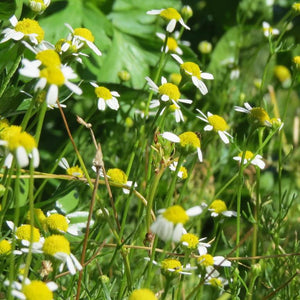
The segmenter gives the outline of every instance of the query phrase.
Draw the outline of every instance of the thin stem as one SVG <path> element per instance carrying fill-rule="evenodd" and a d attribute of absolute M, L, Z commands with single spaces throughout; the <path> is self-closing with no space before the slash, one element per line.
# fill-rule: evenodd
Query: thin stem
<path fill-rule="evenodd" d="M 40 108 L 40 112 L 39 114 L 38 123 L 36 128 L 35 139 L 37 144 L 39 144 L 39 142 L 41 134 L 42 128 L 44 121 L 45 116 L 47 109 L 47 105 L 45 101 L 41 104 Z"/>

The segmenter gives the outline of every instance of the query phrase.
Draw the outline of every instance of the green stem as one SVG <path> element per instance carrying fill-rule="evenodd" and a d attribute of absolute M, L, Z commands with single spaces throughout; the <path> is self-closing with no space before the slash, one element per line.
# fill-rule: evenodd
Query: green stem
<path fill-rule="evenodd" d="M 167 295 L 170 288 L 171 279 L 167 277 L 166 280 L 166 282 L 163 295 L 162 294 L 161 300 L 165 300 Z"/>
<path fill-rule="evenodd" d="M 39 142 L 40 137 L 42 129 L 42 128 L 44 121 L 45 116 L 47 109 L 47 105 L 45 101 L 41 104 L 40 111 L 38 121 L 37 127 L 36 128 L 35 138 L 37 145 Z"/>

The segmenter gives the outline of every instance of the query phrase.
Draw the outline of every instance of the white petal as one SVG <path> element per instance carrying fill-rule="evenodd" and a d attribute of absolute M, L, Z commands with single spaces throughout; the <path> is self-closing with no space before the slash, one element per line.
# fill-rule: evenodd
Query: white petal
<path fill-rule="evenodd" d="M 180 223 L 179 223 L 175 226 L 172 237 L 172 241 L 177 242 L 179 242 L 181 238 L 181 237 L 183 234 L 183 225 Z"/>
<path fill-rule="evenodd" d="M 223 257 L 224 256 L 215 256 L 214 259 L 214 264 L 218 266 L 229 267 L 231 266 L 231 262 Z"/>
<path fill-rule="evenodd" d="M 119 93 L 115 91 L 111 91 L 112 96 L 116 97 L 120 97 L 120 94 Z"/>
<path fill-rule="evenodd" d="M 184 22 L 182 18 L 181 19 L 180 17 L 179 22 L 182 26 L 188 30 L 190 30 L 190 26 L 189 28 Z"/>
<path fill-rule="evenodd" d="M 14 14 L 9 20 L 12 26 L 15 27 L 17 25 L 18 21 L 18 20 Z"/>
<path fill-rule="evenodd" d="M 118 110 L 119 108 L 119 104 L 116 98 L 112 98 L 112 99 L 106 101 L 106 104 L 113 110 Z"/>
<path fill-rule="evenodd" d="M 51 106 L 55 104 L 58 98 L 58 87 L 56 85 L 52 84 L 49 88 L 46 96 L 46 102 L 48 106 Z"/>
<path fill-rule="evenodd" d="M 157 92 L 158 92 L 158 86 L 153 82 L 155 81 L 151 81 L 153 80 L 148 77 L 145 77 L 146 81 L 147 81 L 149 86 L 151 87 L 149 88 Z"/>
<path fill-rule="evenodd" d="M 20 167 L 24 167 L 28 166 L 29 162 L 28 154 L 27 153 L 24 147 L 23 146 L 19 146 L 16 150 L 16 157 L 17 161 L 20 166 Z"/>
<path fill-rule="evenodd" d="M 162 137 L 172 142 L 178 143 L 179 141 L 180 143 L 180 138 L 176 135 L 170 132 L 165 132 L 161 134 Z"/>
<path fill-rule="evenodd" d="M 98 84 L 94 82 L 90 82 L 91 85 L 96 88 L 96 87 L 100 87 L 99 86 Z"/>
<path fill-rule="evenodd" d="M 166 84 L 167 83 L 167 79 L 163 76 L 161 78 L 161 84 Z"/>
<path fill-rule="evenodd" d="M 176 24 L 177 21 L 174 19 L 170 20 L 170 21 L 167 26 L 166 30 L 171 33 L 174 31 Z"/>
<path fill-rule="evenodd" d="M 49 290 L 54 291 L 58 289 L 58 285 L 54 282 L 51 281 L 51 282 L 46 283 L 46 284 L 49 289 Z"/>
<path fill-rule="evenodd" d="M 251 105 L 247 102 L 245 103 L 244 104 L 244 105 L 246 108 L 247 109 L 250 111 L 252 109 Z"/>
<path fill-rule="evenodd" d="M 201 206 L 197 206 L 190 208 L 187 210 L 186 209 L 186 214 L 189 216 L 196 216 L 201 214 L 203 210 Z"/>
<path fill-rule="evenodd" d="M 102 54 L 101 52 L 95 44 L 90 41 L 86 40 L 86 42 L 88 46 L 96 55 L 101 56 Z"/>
<path fill-rule="evenodd" d="M 72 260 L 70 256 L 66 256 L 66 262 L 68 270 L 69 270 L 71 275 L 72 275 L 76 274 L 76 270 Z"/>
<path fill-rule="evenodd" d="M 201 78 L 208 80 L 213 80 L 214 78 L 214 77 L 211 73 L 201 72 Z"/>
<path fill-rule="evenodd" d="M 225 144 L 228 144 L 229 142 L 229 140 L 225 133 L 222 131 L 218 131 L 218 133 L 220 137 Z"/>
<path fill-rule="evenodd" d="M 70 168 L 69 164 L 65 157 L 62 157 L 58 164 L 61 168 L 66 169 Z"/>
<path fill-rule="evenodd" d="M 75 265 L 76 269 L 80 271 L 81 269 L 82 271 L 82 267 L 80 263 L 75 256 L 71 253 L 70 256 L 72 260 Z"/>
<path fill-rule="evenodd" d="M 183 59 L 182 61 L 181 57 L 176 54 L 171 54 L 171 55 L 179 64 L 183 64 Z"/>
<path fill-rule="evenodd" d="M 13 232 L 16 228 L 13 222 L 11 221 L 6 221 L 7 226 L 8 226 Z"/>
<path fill-rule="evenodd" d="M 187 104 L 191 104 L 193 101 L 189 99 L 179 99 L 178 102 L 187 103 Z"/>
<path fill-rule="evenodd" d="M 99 98 L 98 101 L 98 109 L 102 111 L 104 111 L 106 106 L 106 103 L 104 99 L 103 98 Z"/>
<path fill-rule="evenodd" d="M 37 148 L 33 148 L 31 153 L 33 161 L 33 165 L 35 169 L 36 168 L 39 166 L 40 159 L 39 156 L 39 152 Z"/>
<path fill-rule="evenodd" d="M 70 27 L 72 26 L 67 23 L 64 23 L 64 24 L 73 34 L 74 31 L 72 27 Z"/>
<path fill-rule="evenodd" d="M 152 15 L 158 15 L 164 10 L 162 9 L 158 10 L 151 10 L 146 12 L 147 14 Z"/>
<path fill-rule="evenodd" d="M 203 157 L 202 152 L 200 148 L 197 148 L 198 158 L 201 163 L 203 161 Z"/>
<path fill-rule="evenodd" d="M 213 126 L 211 125 L 207 125 L 204 127 L 204 131 L 212 131 L 213 130 Z"/>
<path fill-rule="evenodd" d="M 12 164 L 13 158 L 13 156 L 10 152 L 6 157 L 4 162 L 4 166 L 8 168 L 10 168 Z"/>

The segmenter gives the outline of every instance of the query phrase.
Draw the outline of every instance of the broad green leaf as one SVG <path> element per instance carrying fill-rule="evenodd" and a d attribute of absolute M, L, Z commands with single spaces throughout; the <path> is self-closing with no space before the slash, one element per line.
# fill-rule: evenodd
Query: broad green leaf
<path fill-rule="evenodd" d="M 14 15 L 16 9 L 16 5 L 15 1 L 0 0 L 0 19 L 3 20 L 8 19 L 13 15 Z"/>
<path fill-rule="evenodd" d="M 18 203 L 19 207 L 23 207 L 24 206 L 28 203 L 28 199 L 29 183 L 29 179 L 27 178 L 20 178 L 19 180 L 19 184 L 20 190 Z M 14 208 L 16 205 L 15 201 L 14 200 L 11 204 L 10 208 Z M 12 186 L 14 186 L 14 180 Z M 16 195 L 13 196 L 16 197 Z"/>
<path fill-rule="evenodd" d="M 60 209 L 62 212 L 66 213 L 66 214 L 74 211 L 77 206 L 79 202 L 79 195 L 77 190 L 75 189 L 73 190 L 72 190 L 67 194 L 64 196 L 59 198 L 56 202 L 56 207 Z"/>

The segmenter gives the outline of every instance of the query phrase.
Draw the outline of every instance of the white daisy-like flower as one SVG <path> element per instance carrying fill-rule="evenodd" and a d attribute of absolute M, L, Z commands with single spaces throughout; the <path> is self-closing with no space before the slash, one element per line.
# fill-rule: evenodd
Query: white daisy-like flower
<path fill-rule="evenodd" d="M 184 166 L 181 166 L 177 174 L 178 177 L 182 179 L 186 179 L 188 175 L 187 170 Z M 177 167 L 178 163 L 177 161 L 174 161 L 169 167 L 171 171 L 175 172 Z"/>
<path fill-rule="evenodd" d="M 201 110 L 197 109 L 196 109 L 202 116 L 198 116 L 196 117 L 207 123 L 209 124 L 204 127 L 205 132 L 206 131 L 213 131 L 217 132 L 221 139 L 225 144 L 229 144 L 229 140 L 228 137 L 232 138 L 232 136 L 225 130 L 229 129 L 229 127 L 225 120 L 220 116 L 218 115 L 214 115 L 209 112 L 207 113 L 207 117 Z"/>
<path fill-rule="evenodd" d="M 76 274 L 76 270 L 81 271 L 79 270 L 83 270 L 81 265 L 75 256 L 71 253 L 69 241 L 62 235 L 52 235 L 48 237 L 46 237 L 40 252 L 38 253 L 44 253 L 44 254 L 52 256 L 57 259 L 61 261 L 62 261 L 62 263 L 60 267 L 60 272 L 62 272 L 65 263 L 66 263 L 69 271 L 72 275 Z"/>
<path fill-rule="evenodd" d="M 51 0 L 29 0 L 29 5 L 32 11 L 36 12 L 37 13 L 42 14 L 50 4 Z"/>
<path fill-rule="evenodd" d="M 147 11 L 147 14 L 152 15 L 160 15 L 163 19 L 167 21 L 168 23 L 166 30 L 171 33 L 172 32 L 174 31 L 177 21 L 178 22 L 185 28 L 188 30 L 190 30 L 190 29 L 184 22 L 181 16 L 177 10 L 173 8 L 169 8 L 165 9 L 153 10 Z"/>
<path fill-rule="evenodd" d="M 228 285 L 228 280 L 220 276 L 207 276 L 206 275 L 204 284 L 206 285 L 210 285 L 212 286 L 220 289 L 223 290 L 224 286 L 227 285 Z"/>
<path fill-rule="evenodd" d="M 58 98 L 58 91 L 60 86 L 64 85 L 70 89 L 74 93 L 78 95 L 82 95 L 82 90 L 78 86 L 68 80 L 76 79 L 77 76 L 74 72 L 71 67 L 63 65 L 59 67 L 56 65 L 52 66 L 48 66 L 44 68 L 40 69 L 42 62 L 38 60 L 32 62 L 26 59 L 22 59 L 23 67 L 19 71 L 21 75 L 31 78 L 39 78 L 39 79 L 34 89 L 36 91 L 41 89 L 42 90 L 47 87 L 48 89 L 47 93 L 46 98 L 47 105 L 51 107 L 55 105 Z"/>
<path fill-rule="evenodd" d="M 224 257 L 222 256 L 213 256 L 207 253 L 208 254 L 199 255 L 201 256 L 197 258 L 197 262 L 200 267 L 205 267 L 207 273 L 213 272 L 214 268 L 214 266 L 229 267 L 231 266 L 231 262 Z"/>
<path fill-rule="evenodd" d="M 18 299 L 25 300 L 35 299 L 52 300 L 54 299 L 53 292 L 53 291 L 57 290 L 58 287 L 56 283 L 51 281 L 47 283 L 39 280 L 30 280 L 27 278 L 23 279 L 23 276 L 19 276 L 19 278 L 21 282 L 15 281 L 11 283 L 12 289 L 11 294 Z M 4 282 L 5 285 L 9 285 L 9 281 L 8 280 Z"/>
<path fill-rule="evenodd" d="M 102 55 L 101 51 L 98 48 L 94 43 L 95 38 L 94 37 L 90 30 L 89 30 L 85 28 L 79 28 L 73 29 L 69 24 L 65 23 L 65 25 L 71 32 L 68 37 L 67 40 L 72 42 L 72 44 L 66 43 L 62 46 L 62 51 L 65 52 L 69 49 L 70 45 L 71 46 L 75 47 L 77 51 L 81 49 L 86 45 L 98 56 Z"/>
<path fill-rule="evenodd" d="M 13 125 L 9 126 L 3 128 L 0 133 L 0 146 L 5 146 L 8 152 L 5 159 L 4 163 L 5 167 L 10 168 L 14 157 L 16 158 L 16 160 L 20 167 L 27 167 L 29 164 L 29 159 L 31 159 L 33 163 L 34 168 L 38 167 L 40 160 L 36 142 L 35 140 L 29 133 L 22 131 L 22 127 Z"/>
<path fill-rule="evenodd" d="M 180 275 L 178 274 L 186 275 L 190 275 L 193 273 L 189 272 L 185 272 L 192 269 L 188 264 L 186 267 L 182 266 L 181 262 L 177 259 L 172 258 L 168 258 L 166 259 L 165 259 L 160 263 L 154 260 L 151 262 L 155 265 L 159 266 L 163 275 L 167 277 L 174 277 Z M 145 257 L 146 262 L 147 261 L 151 261 L 149 257 Z"/>
<path fill-rule="evenodd" d="M 268 22 L 265 21 L 262 23 L 264 35 L 267 37 L 275 35 L 279 35 L 280 31 L 278 29 L 274 28 L 272 28 Z"/>
<path fill-rule="evenodd" d="M 14 28 L 7 28 L 2 31 L 3 35 L 4 33 L 4 37 L 0 42 L 1 43 L 3 43 L 11 39 L 17 41 L 24 39 L 28 39 L 31 43 L 36 44 L 40 43 L 43 41 L 44 37 L 44 30 L 42 29 L 37 21 L 28 18 L 24 18 L 22 21 L 18 21 L 15 15 L 9 19 L 9 20 L 11 24 Z"/>
<path fill-rule="evenodd" d="M 265 126 L 272 127 L 271 119 L 270 118 L 268 114 L 263 108 L 259 107 L 252 107 L 248 102 L 244 102 L 244 107 L 236 106 L 234 106 L 234 110 L 240 112 L 248 114 L 251 121 L 256 125 L 261 126 Z"/>
<path fill-rule="evenodd" d="M 94 88 L 95 86 L 95 93 L 98 98 L 98 109 L 102 111 L 104 111 L 106 107 L 106 104 L 110 109 L 114 110 L 118 110 L 119 109 L 119 105 L 118 101 L 116 97 L 120 97 L 119 93 L 115 91 L 111 91 L 105 87 L 101 86 L 99 86 L 95 83 L 94 82 L 90 82 L 90 83 Z"/>
<path fill-rule="evenodd" d="M 75 177 L 79 178 L 83 177 L 83 172 L 80 167 L 76 165 L 76 166 L 71 167 L 66 159 L 67 158 L 62 157 L 58 164 L 61 168 L 65 169 L 67 174 Z"/>
<path fill-rule="evenodd" d="M 203 157 L 201 149 L 201 145 L 199 137 L 193 132 L 185 132 L 181 134 L 178 137 L 176 134 L 169 132 L 165 132 L 161 134 L 162 137 L 170 141 L 175 143 L 179 143 L 180 146 L 183 152 L 187 154 L 197 151 L 199 161 L 201 162 L 203 161 Z"/>
<path fill-rule="evenodd" d="M 166 53 L 170 52 L 180 54 L 178 55 L 182 55 L 183 53 L 182 49 L 179 47 L 177 42 L 175 38 L 171 37 L 168 37 L 168 38 L 165 51 Z M 156 33 L 157 36 L 163 41 L 165 41 L 166 37 L 166 35 L 162 33 Z M 160 50 L 163 51 L 163 48 Z"/>
<path fill-rule="evenodd" d="M 208 243 L 202 242 L 207 239 L 205 238 L 207 237 L 199 239 L 196 235 L 189 233 L 186 232 L 186 230 L 184 230 L 184 234 L 181 237 L 180 243 L 186 248 L 190 250 L 194 250 L 197 249 L 199 254 L 199 255 L 203 255 L 207 253 L 207 248 L 211 247 L 212 246 Z"/>
<path fill-rule="evenodd" d="M 175 84 L 171 83 L 168 83 L 166 78 L 162 76 L 161 80 L 161 84 L 162 85 L 158 86 L 148 77 L 144 78 L 146 79 L 151 90 L 152 90 L 160 95 L 160 100 L 163 102 L 170 102 L 178 107 L 177 101 L 178 102 L 190 104 L 192 103 L 192 100 L 188 99 L 180 99 L 181 94 L 178 88 Z M 158 106 L 159 102 L 159 100 L 155 99 L 156 100 L 152 100 L 150 104 L 152 108 Z"/>
<path fill-rule="evenodd" d="M 222 215 L 228 217 L 237 216 L 237 213 L 234 211 L 230 211 L 228 210 L 225 202 L 219 199 L 217 199 L 212 202 L 209 207 L 208 210 L 211 211 L 211 216 L 213 217 L 217 217 L 220 215 Z"/>
<path fill-rule="evenodd" d="M 182 75 L 185 80 L 191 79 L 192 83 L 198 88 L 200 92 L 204 95 L 208 93 L 208 90 L 202 79 L 211 80 L 215 79 L 211 73 L 203 72 L 200 69 L 198 65 L 192 62 L 183 62 L 183 60 L 179 56 L 175 54 L 171 54 L 174 59 L 180 64 L 180 70 Z"/>
<path fill-rule="evenodd" d="M 169 107 L 166 106 L 161 110 L 160 115 L 164 115 L 163 114 L 166 109 L 173 114 L 176 122 L 177 123 L 182 122 L 180 121 L 184 122 L 184 117 L 181 110 L 180 106 L 176 103 L 177 104 L 173 104 L 169 105 Z M 154 108 L 160 106 L 160 101 L 158 100 L 152 100 L 150 103 L 149 109 L 150 108 Z"/>
<path fill-rule="evenodd" d="M 184 225 L 189 219 L 189 217 L 196 216 L 201 214 L 203 210 L 201 206 L 196 206 L 189 209 L 185 211 L 182 207 L 178 205 L 174 205 L 166 209 L 162 209 L 158 211 L 159 215 L 156 220 L 151 226 L 150 228 L 153 233 L 157 234 L 158 237 L 165 241 L 170 241 L 179 242 L 184 232 Z"/>
<path fill-rule="evenodd" d="M 108 171 L 106 173 L 107 178 L 113 182 L 119 184 L 121 184 L 127 187 L 122 189 L 124 194 L 129 194 L 132 187 L 134 184 L 134 188 L 137 187 L 137 183 L 133 183 L 133 181 L 128 181 L 128 178 L 126 174 L 120 169 L 116 168 L 111 168 L 113 169 L 108 169 Z M 104 177 L 104 174 L 101 168 L 99 175 L 101 176 L 99 177 Z M 93 167 L 91 168 L 95 171 L 96 169 Z"/>
<path fill-rule="evenodd" d="M 238 156 L 233 157 L 233 159 L 241 163 L 243 155 L 244 155 L 244 157 L 243 164 L 247 164 L 249 162 L 253 165 L 254 165 L 260 168 L 260 169 L 264 169 L 265 167 L 265 163 L 262 158 L 262 156 L 258 154 L 254 156 L 254 155 L 251 151 L 247 150 L 246 150 L 244 154 L 243 151 L 238 154 Z"/>

